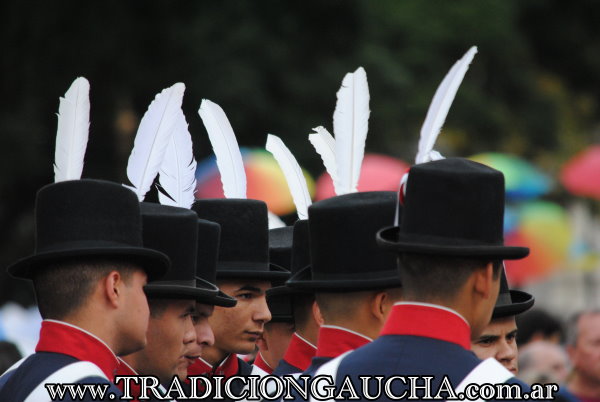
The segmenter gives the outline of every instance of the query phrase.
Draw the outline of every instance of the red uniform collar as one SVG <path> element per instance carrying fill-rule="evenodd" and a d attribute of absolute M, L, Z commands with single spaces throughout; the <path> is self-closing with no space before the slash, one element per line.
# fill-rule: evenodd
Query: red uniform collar
<path fill-rule="evenodd" d="M 256 356 L 255 360 L 254 361 L 254 365 L 263 370 L 268 374 L 272 374 L 272 373 L 274 369 L 270 366 L 268 364 L 264 359 L 260 351 L 259 351 Z"/>
<path fill-rule="evenodd" d="M 299 335 L 296 331 L 292 337 L 283 359 L 292 366 L 304 371 L 310 366 L 312 357 L 316 355 L 317 348 Z"/>
<path fill-rule="evenodd" d="M 41 326 L 40 337 L 35 350 L 37 352 L 47 352 L 64 354 L 75 358 L 81 361 L 88 361 L 93 363 L 101 369 L 108 379 L 113 380 L 119 364 L 119 360 L 109 346 L 96 336 L 78 327 L 68 323 L 54 320 L 44 320 Z"/>
<path fill-rule="evenodd" d="M 453 310 L 437 305 L 422 303 L 410 303 L 403 302 L 395 304 L 381 332 L 381 335 L 409 335 L 418 336 L 436 339 L 457 344 L 461 346 L 465 349 L 470 350 L 470 337 L 471 333 L 469 325 L 465 319 Z"/>
<path fill-rule="evenodd" d="M 209 375 L 221 375 L 227 378 L 237 374 L 239 370 L 239 362 L 236 354 L 230 354 L 215 368 L 209 363 L 199 357 L 188 369 L 188 376 Z"/>
<path fill-rule="evenodd" d="M 121 376 L 138 376 L 139 374 L 126 362 L 119 357 L 119 364 L 117 370 L 116 375 Z M 139 383 L 131 382 L 130 385 L 130 392 L 133 397 L 135 402 L 139 396 L 141 392 L 141 386 Z M 120 381 L 116 386 L 124 393 L 124 381 Z"/>
<path fill-rule="evenodd" d="M 372 339 L 353 331 L 341 327 L 328 325 L 323 325 L 320 327 L 316 352 L 315 357 L 329 357 L 334 358 L 348 351 L 356 349 L 372 341 Z"/>

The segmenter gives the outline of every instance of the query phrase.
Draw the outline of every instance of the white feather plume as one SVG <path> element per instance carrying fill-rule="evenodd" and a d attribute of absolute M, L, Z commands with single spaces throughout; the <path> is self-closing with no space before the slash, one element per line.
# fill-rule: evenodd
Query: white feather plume
<path fill-rule="evenodd" d="M 301 168 L 293 155 L 280 138 L 272 134 L 268 134 L 266 145 L 266 149 L 273 155 L 284 174 L 297 211 L 298 219 L 308 219 L 308 208 L 311 204 L 311 198 L 305 178 Z"/>
<path fill-rule="evenodd" d="M 127 176 L 133 186 L 128 186 L 137 194 L 139 200 L 143 201 L 153 182 L 162 164 L 166 150 L 178 120 L 185 89 L 185 84 L 177 83 L 165 89 L 155 97 L 142 119 L 139 126 L 127 167 Z"/>
<path fill-rule="evenodd" d="M 246 198 L 246 178 L 243 161 L 235 135 L 231 125 L 224 112 L 220 106 L 204 98 L 198 111 L 201 117 L 205 126 L 216 157 L 217 165 L 220 173 L 223 186 L 223 190 L 226 198 Z"/>
<path fill-rule="evenodd" d="M 285 227 L 286 225 L 278 216 L 270 211 L 268 211 L 268 228 L 271 229 Z"/>
<path fill-rule="evenodd" d="M 438 87 L 428 110 L 427 115 L 421 130 L 421 134 L 416 159 L 416 163 L 422 163 L 443 158 L 439 153 L 433 150 L 434 145 L 444 123 L 451 105 L 467 70 L 477 51 L 477 47 L 472 46 L 462 58 L 455 63 Z"/>
<path fill-rule="evenodd" d="M 309 140 L 319 155 L 320 155 L 325 167 L 333 182 L 335 193 L 338 194 L 339 188 L 339 180 L 337 174 L 337 169 L 335 153 L 335 139 L 324 127 L 320 126 L 312 129 L 316 132 L 309 134 Z"/>
<path fill-rule="evenodd" d="M 340 189 L 335 194 L 340 195 L 357 191 L 368 128 L 368 122 L 370 113 L 369 104 L 370 98 L 366 74 L 364 68 L 360 67 L 354 73 L 347 73 L 337 94 L 337 102 L 333 120 L 335 139 L 337 174 Z"/>
<path fill-rule="evenodd" d="M 64 98 L 60 99 L 58 118 L 58 124 L 56 140 L 54 169 L 55 177 L 55 182 L 70 180 L 77 180 L 81 178 L 89 133 L 89 115 L 90 111 L 89 92 L 90 87 L 88 81 L 83 77 L 79 77 L 72 84 L 65 94 Z"/>
<path fill-rule="evenodd" d="M 172 135 L 167 148 L 159 173 L 159 184 L 167 195 L 159 191 L 159 201 L 161 204 L 190 209 L 194 201 L 194 195 L 196 184 L 195 174 L 197 163 L 193 154 L 193 143 L 183 111 L 180 111 L 175 130 Z"/>

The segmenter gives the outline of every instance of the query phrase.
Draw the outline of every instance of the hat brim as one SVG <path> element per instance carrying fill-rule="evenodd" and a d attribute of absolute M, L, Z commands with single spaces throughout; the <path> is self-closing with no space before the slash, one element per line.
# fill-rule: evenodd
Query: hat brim
<path fill-rule="evenodd" d="M 400 287 L 401 283 L 399 275 L 389 274 L 391 275 L 378 278 L 344 279 L 334 279 L 328 280 L 322 279 L 316 280 L 312 279 L 311 269 L 310 265 L 301 269 L 296 273 L 286 282 L 286 286 L 297 289 L 313 291 L 329 291 L 333 292 L 356 291 L 384 288 Z"/>
<path fill-rule="evenodd" d="M 90 247 L 77 249 L 52 251 L 38 253 L 24 258 L 14 263 L 7 268 L 8 273 L 12 276 L 20 279 L 32 279 L 36 270 L 48 265 L 75 260 L 82 260 L 99 257 L 114 257 L 126 260 L 126 261 L 139 264 L 142 270 L 146 272 L 149 282 L 157 280 L 164 276 L 170 268 L 170 260 L 165 254 L 155 250 L 141 247 Z"/>
<path fill-rule="evenodd" d="M 526 292 L 521 291 L 517 290 L 510 290 L 510 295 L 512 303 L 507 305 L 496 306 L 493 311 L 492 319 L 501 318 L 518 315 L 530 309 L 534 305 L 535 299 L 532 295 Z"/>
<path fill-rule="evenodd" d="M 161 283 L 161 281 L 157 281 L 149 284 L 144 287 L 146 295 L 150 298 L 188 299 L 192 299 L 200 302 L 216 295 L 219 289 L 213 284 L 207 281 L 196 278 L 195 286 L 191 286 L 171 283 Z"/>
<path fill-rule="evenodd" d="M 287 280 L 290 276 L 290 272 L 284 268 L 272 263 L 268 265 L 269 270 L 244 270 L 243 268 L 235 269 L 217 270 L 216 275 L 217 279 L 248 279 L 272 281 L 277 280 Z"/>
<path fill-rule="evenodd" d="M 525 247 L 501 246 L 474 244 L 462 243 L 464 244 L 444 244 L 432 242 L 428 243 L 425 239 L 420 239 L 413 235 L 401 233 L 398 226 L 381 229 L 377 234 L 377 242 L 381 249 L 403 253 L 409 253 L 457 257 L 488 258 L 492 260 L 512 260 L 525 258 L 529 253 L 529 249 Z"/>
<path fill-rule="evenodd" d="M 223 292 L 217 287 L 217 293 L 205 299 L 200 302 L 207 304 L 222 307 L 234 307 L 237 303 L 236 299 L 228 295 Z M 199 277 L 195 277 L 197 281 L 208 283 L 212 285 L 212 283 L 205 280 Z"/>

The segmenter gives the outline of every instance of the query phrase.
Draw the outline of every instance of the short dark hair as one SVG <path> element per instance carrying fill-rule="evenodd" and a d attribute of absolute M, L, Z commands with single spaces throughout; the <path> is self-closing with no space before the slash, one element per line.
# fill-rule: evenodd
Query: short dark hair
<path fill-rule="evenodd" d="M 406 253 L 399 256 L 400 275 L 406 298 L 415 301 L 423 301 L 439 299 L 448 299 L 454 297 L 459 288 L 465 284 L 469 276 L 477 269 L 481 269 L 492 261 L 484 259 L 449 257 Z M 493 261 L 493 269 L 494 280 L 499 277 L 502 266 L 501 261 Z"/>
<path fill-rule="evenodd" d="M 293 312 L 294 320 L 296 328 L 302 329 L 306 327 L 312 318 L 312 306 L 315 300 L 315 296 L 314 293 L 306 293 L 302 294 L 297 294 L 293 295 L 292 300 Z"/>
<path fill-rule="evenodd" d="M 33 276 L 33 284 L 40 313 L 43 319 L 54 319 L 61 320 L 78 309 L 91 294 L 96 283 L 112 271 L 118 271 L 122 276 L 124 281 L 128 283 L 134 271 L 140 269 L 134 264 L 115 259 L 88 259 L 84 261 L 76 260 L 56 263 L 37 270 Z"/>
<path fill-rule="evenodd" d="M 316 300 L 322 315 L 326 322 L 333 320 L 340 317 L 350 317 L 355 316 L 358 310 L 362 307 L 364 303 L 368 301 L 377 294 L 381 292 L 386 292 L 395 300 L 399 300 L 402 294 L 402 287 L 396 287 L 392 288 L 384 288 L 347 292 L 316 292 Z"/>
<path fill-rule="evenodd" d="M 156 319 L 159 318 L 163 315 L 166 310 L 168 306 L 174 299 L 171 299 L 147 298 L 148 302 L 150 314 L 150 318 L 151 317 Z"/>

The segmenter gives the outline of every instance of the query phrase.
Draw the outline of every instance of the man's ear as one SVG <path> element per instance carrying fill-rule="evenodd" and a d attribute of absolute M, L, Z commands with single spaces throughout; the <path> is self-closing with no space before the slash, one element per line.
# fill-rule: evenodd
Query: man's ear
<path fill-rule="evenodd" d="M 313 301 L 312 308 L 312 312 L 314 321 L 316 322 L 319 327 L 323 325 L 324 324 L 324 320 L 319 307 L 316 301 Z"/>
<path fill-rule="evenodd" d="M 493 263 L 489 262 L 486 266 L 480 269 L 477 269 L 473 272 L 474 278 L 473 286 L 476 293 L 480 294 L 483 299 L 486 299 L 490 297 L 492 292 L 492 285 L 494 281 L 493 274 Z"/>
<path fill-rule="evenodd" d="M 124 284 L 123 279 L 121 275 L 118 271 L 111 271 L 101 282 L 102 289 L 102 293 L 103 293 L 107 302 L 111 307 L 116 308 L 118 307 L 121 300 L 123 289 Z"/>
<path fill-rule="evenodd" d="M 379 321 L 385 321 L 389 308 L 388 304 L 390 303 L 390 298 L 387 292 L 383 291 L 374 294 L 371 300 L 370 306 L 371 308 L 371 314 Z"/>

